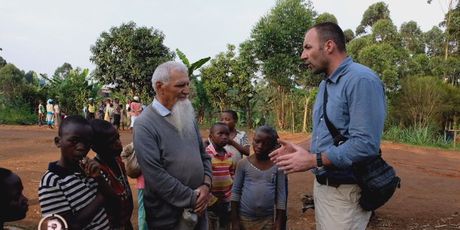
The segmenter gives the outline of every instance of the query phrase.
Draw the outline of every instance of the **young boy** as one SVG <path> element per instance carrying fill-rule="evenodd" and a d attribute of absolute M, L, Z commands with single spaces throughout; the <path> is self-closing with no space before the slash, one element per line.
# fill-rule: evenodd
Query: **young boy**
<path fill-rule="evenodd" d="M 266 126 L 260 126 L 256 131 L 253 141 L 253 146 L 254 154 L 241 160 L 237 166 L 232 193 L 231 201 L 232 217 L 232 229 L 260 230 L 271 229 L 285 229 L 286 225 L 286 219 L 287 185 L 287 178 L 282 171 L 279 170 L 270 159 L 268 155 L 279 146 L 277 142 L 278 137 L 277 133 L 272 127 Z M 274 207 L 276 205 L 276 214 Z"/>
<path fill-rule="evenodd" d="M 111 229 L 133 229 L 130 219 L 133 211 L 133 200 L 131 191 L 123 162 L 122 161 L 120 155 L 123 149 L 118 131 L 115 128 L 110 122 L 98 119 L 94 119 L 90 123 L 94 133 L 92 149 L 97 153 L 95 160 L 100 164 L 100 168 L 106 176 L 107 180 L 115 195 L 112 199 L 108 199 L 105 205 L 109 219 Z"/>
<path fill-rule="evenodd" d="M 23 194 L 23 186 L 21 180 L 18 176 L 8 169 L 0 168 L 0 229 L 9 229 L 8 227 L 4 228 L 4 223 L 8 221 L 14 221 L 24 219 L 28 210 L 28 200 Z"/>
<path fill-rule="evenodd" d="M 110 189 L 100 171 L 99 164 L 95 161 L 85 157 L 90 149 L 93 132 L 91 126 L 87 120 L 81 116 L 70 116 L 63 120 L 61 125 L 59 126 L 58 135 L 54 140 L 57 147 L 60 148 L 61 156 L 59 160 L 54 162 L 49 163 L 48 169 L 42 177 L 39 187 L 39 199 L 42 215 L 57 214 L 63 217 L 68 224 L 70 229 L 110 229 L 106 212 L 103 206 L 106 197 L 110 196 Z"/>
<path fill-rule="evenodd" d="M 212 170 L 212 180 L 211 197 L 208 206 L 209 226 L 209 230 L 230 229 L 230 207 L 231 189 L 232 187 L 235 164 L 232 158 L 232 154 L 226 151 L 224 148 L 229 142 L 229 134 L 230 132 L 228 127 L 225 123 L 219 122 L 210 127 L 209 144 L 206 148 L 206 152 L 211 156 Z"/>

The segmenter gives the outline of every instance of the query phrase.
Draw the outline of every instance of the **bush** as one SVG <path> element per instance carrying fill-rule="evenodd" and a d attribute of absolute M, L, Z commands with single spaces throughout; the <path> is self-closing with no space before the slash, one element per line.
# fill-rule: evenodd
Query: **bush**
<path fill-rule="evenodd" d="M 384 132 L 384 139 L 399 142 L 416 145 L 429 146 L 439 147 L 444 148 L 448 148 L 452 147 L 452 141 L 445 140 L 444 136 L 438 133 L 435 129 L 430 127 L 424 128 L 412 128 L 414 127 L 406 128 L 401 128 L 397 126 L 393 126 Z"/>
<path fill-rule="evenodd" d="M 0 124 L 12 124 L 29 125 L 37 123 L 37 115 L 36 115 L 30 111 L 30 107 L 26 105 L 22 105 L 20 106 L 15 107 L 9 106 L 4 106 L 6 107 L 0 109 Z"/>

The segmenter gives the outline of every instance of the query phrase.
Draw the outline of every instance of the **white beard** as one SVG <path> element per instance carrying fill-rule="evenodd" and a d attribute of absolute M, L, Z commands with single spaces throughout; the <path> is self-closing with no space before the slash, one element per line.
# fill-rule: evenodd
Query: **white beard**
<path fill-rule="evenodd" d="M 194 109 L 189 99 L 184 99 L 186 100 L 181 100 L 177 101 L 175 105 L 173 106 L 169 120 L 178 130 L 179 134 L 182 138 L 185 137 L 193 135 L 194 137 L 196 134 L 195 127 L 194 123 L 195 115 Z"/>

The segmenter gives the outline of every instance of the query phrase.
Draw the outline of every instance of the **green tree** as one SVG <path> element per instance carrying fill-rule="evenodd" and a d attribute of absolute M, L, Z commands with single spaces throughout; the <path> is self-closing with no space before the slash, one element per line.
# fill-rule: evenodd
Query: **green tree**
<path fill-rule="evenodd" d="M 426 76 L 422 77 L 409 77 L 402 81 L 402 85 L 401 94 L 399 98 L 399 112 L 402 113 L 404 119 L 407 123 L 416 128 L 425 128 L 434 122 L 435 122 L 437 117 L 440 116 L 443 110 L 443 104 L 446 94 L 445 87 L 440 80 L 434 77 Z"/>
<path fill-rule="evenodd" d="M 5 59 L 4 58 L 0 56 L 0 68 L 4 67 L 7 63 Z"/>
<path fill-rule="evenodd" d="M 433 28 L 425 33 L 424 34 L 424 39 L 427 50 L 427 54 L 432 57 L 433 56 L 439 56 L 443 54 L 443 44 L 445 39 L 443 31 L 439 28 L 440 27 L 435 26 Z"/>
<path fill-rule="evenodd" d="M 382 2 L 377 2 L 377 3 L 370 5 L 366 11 L 364 12 L 363 17 L 360 24 L 357 28 L 356 31 L 356 35 L 360 35 L 366 33 L 366 29 L 369 27 L 373 27 L 374 23 L 382 19 L 390 19 L 390 12 L 386 3 Z"/>
<path fill-rule="evenodd" d="M 202 68 L 202 74 L 201 78 L 203 82 L 204 87 L 213 107 L 219 109 L 220 112 L 224 110 L 233 104 L 234 99 L 231 95 L 231 90 L 236 88 L 240 86 L 234 85 L 234 79 L 237 74 L 235 70 L 237 63 L 237 57 L 235 51 L 236 47 L 233 45 L 228 45 L 225 53 L 220 53 L 213 59 L 211 61 L 209 66 Z"/>
<path fill-rule="evenodd" d="M 400 28 L 400 34 L 402 41 L 403 47 L 410 51 L 413 54 L 420 54 L 425 52 L 425 49 L 423 33 L 415 21 L 410 21 L 402 24 Z"/>
<path fill-rule="evenodd" d="M 344 32 L 346 43 L 348 43 L 355 38 L 355 36 L 354 32 L 350 29 L 346 29 Z"/>
<path fill-rule="evenodd" d="M 113 84 L 117 86 L 117 90 L 125 91 L 133 95 L 135 94 L 148 93 L 153 96 L 150 79 L 156 67 L 162 63 L 173 59 L 174 55 L 163 43 L 164 39 L 164 34 L 160 31 L 152 28 L 142 27 L 137 27 L 134 22 L 130 22 L 117 27 L 112 27 L 109 32 L 103 32 L 91 48 L 92 55 L 90 59 L 96 66 L 94 73 L 94 77 L 103 84 Z"/>
<path fill-rule="evenodd" d="M 53 78 L 57 78 L 64 79 L 68 76 L 73 69 L 72 65 L 66 62 L 65 63 L 56 69 L 53 75 Z"/>
<path fill-rule="evenodd" d="M 255 57 L 260 66 L 260 70 L 265 77 L 269 84 L 273 85 L 279 95 L 272 106 L 277 109 L 277 122 L 279 128 L 284 129 L 287 124 L 286 118 L 287 114 L 287 97 L 286 95 L 299 79 L 306 78 L 308 74 L 301 66 L 302 62 L 299 57 L 302 51 L 302 45 L 306 29 L 312 26 L 316 14 L 312 9 L 311 5 L 301 0 L 283 0 L 277 2 L 276 6 L 266 15 L 260 19 L 254 28 L 251 34 L 251 40 L 254 46 Z"/>
<path fill-rule="evenodd" d="M 325 12 L 317 16 L 315 20 L 315 24 L 317 24 L 327 22 L 332 22 L 336 24 L 338 24 L 337 18 L 332 14 Z"/>
<path fill-rule="evenodd" d="M 183 63 L 187 66 L 190 78 L 191 78 L 192 86 L 193 89 L 191 93 L 191 97 L 192 103 L 197 112 L 198 119 L 197 119 L 199 123 L 203 123 L 206 110 L 210 108 L 210 104 L 208 96 L 204 87 L 203 82 L 199 77 L 199 75 L 195 75 L 193 72 L 203 66 L 204 64 L 210 60 L 210 57 L 203 58 L 191 64 L 188 59 L 184 53 L 178 49 L 176 49 L 176 53 Z"/>
<path fill-rule="evenodd" d="M 0 95 L 3 99 L 3 103 L 10 104 L 14 104 L 22 101 L 22 91 L 24 90 L 25 84 L 24 72 L 18 69 L 15 65 L 11 64 L 7 64 L 0 69 Z"/>
<path fill-rule="evenodd" d="M 89 84 L 88 77 L 89 73 L 89 69 L 83 69 L 77 68 L 69 71 L 64 79 L 60 78 L 55 78 L 47 79 L 50 83 L 46 87 L 49 97 L 57 100 L 61 107 L 62 111 L 69 115 L 76 114 L 81 114 L 84 105 L 87 101 L 87 99 L 91 97 L 95 98 L 100 88 L 101 88 L 99 84 Z"/>
<path fill-rule="evenodd" d="M 395 48 L 397 48 L 402 47 L 401 43 L 401 39 L 396 27 L 390 19 L 381 19 L 374 23 L 373 27 L 372 28 L 372 36 L 374 41 L 377 42 L 385 42 L 390 44 Z"/>

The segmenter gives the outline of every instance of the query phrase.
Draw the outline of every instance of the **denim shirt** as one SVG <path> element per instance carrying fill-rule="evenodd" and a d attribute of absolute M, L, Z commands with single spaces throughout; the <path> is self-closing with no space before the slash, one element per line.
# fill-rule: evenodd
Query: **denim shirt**
<path fill-rule="evenodd" d="M 334 169 L 326 169 L 325 175 L 331 178 L 348 181 L 355 180 L 351 172 L 351 167 L 353 163 L 362 161 L 378 154 L 382 134 L 386 115 L 386 106 L 384 86 L 382 82 L 376 74 L 369 68 L 360 64 L 356 63 L 348 56 L 333 73 L 326 79 L 321 82 L 313 111 L 313 127 L 311 149 L 311 153 L 326 153 L 328 158 L 336 168 Z M 324 89 L 327 85 L 328 98 L 326 111 L 329 119 L 339 131 L 343 135 L 349 139 L 340 146 L 334 146 L 332 137 L 326 125 L 323 115 L 323 101 Z"/>

